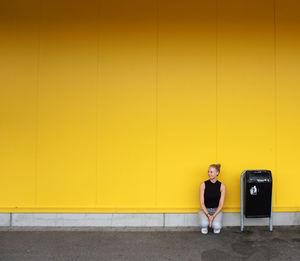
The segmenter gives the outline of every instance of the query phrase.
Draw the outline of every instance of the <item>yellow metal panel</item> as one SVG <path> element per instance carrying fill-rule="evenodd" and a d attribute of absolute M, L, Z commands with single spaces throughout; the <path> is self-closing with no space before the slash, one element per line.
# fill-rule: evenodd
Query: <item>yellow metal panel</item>
<path fill-rule="evenodd" d="M 39 1 L 14 1 L 2 1 L 0 11 L 0 207 L 22 207 L 34 204 L 35 198 L 35 179 L 36 171 L 35 167 L 36 145 L 36 120 L 37 86 L 38 26 L 38 10 L 35 8 Z"/>
<path fill-rule="evenodd" d="M 97 205 L 102 206 L 114 206 L 119 209 L 129 210 L 155 206 L 155 130 L 156 112 L 155 108 L 156 82 L 156 12 L 155 1 L 150 0 L 142 1 L 129 1 L 115 0 L 113 1 L 101 1 L 100 10 L 100 34 L 99 43 L 100 49 L 99 72 L 98 107 L 98 172 L 99 176 L 98 183 L 98 192 Z"/>
<path fill-rule="evenodd" d="M 216 5 L 214 1 L 201 1 L 191 0 L 185 1 L 175 0 L 160 0 L 158 11 L 159 22 L 158 33 L 158 49 L 157 116 L 157 187 L 158 207 L 164 208 L 166 212 L 173 211 L 175 207 L 180 210 L 191 207 L 195 209 L 200 208 L 199 197 L 199 186 L 202 181 L 207 178 L 207 166 L 216 161 L 216 30 Z"/>
<path fill-rule="evenodd" d="M 79 1 L 43 1 L 41 12 L 39 81 L 38 114 L 38 149 L 37 206 L 42 207 L 85 207 L 95 206 L 96 200 L 96 96 L 97 62 L 97 32 L 96 28 L 97 16 L 97 6 L 95 2 Z"/>
<path fill-rule="evenodd" d="M 189 1 L 169 0 L 123 1 L 119 0 L 27 1 L 14 0 L 3 3 L 0 8 L 0 133 L 1 137 L 0 192 L 0 212 L 29 212 L 197 212 L 199 208 L 199 184 L 207 178 L 207 168 L 210 163 L 218 162 L 222 164 L 220 180 L 227 185 L 225 211 L 239 211 L 239 177 L 244 169 L 271 169 L 274 179 L 274 211 L 300 211 L 300 200 L 298 188 L 300 182 L 296 164 L 300 154 L 299 148 L 300 80 L 298 71 L 300 56 L 299 17 L 300 5 L 298 0 L 267 0 Z"/>
<path fill-rule="evenodd" d="M 276 181 L 275 156 L 275 104 L 274 35 L 274 13 L 272 0 L 264 1 L 256 0 L 250 1 L 230 0 L 228 1 L 219 1 L 218 12 L 218 26 L 217 43 L 218 47 L 217 98 L 218 114 L 217 125 L 217 160 L 223 164 L 223 169 L 220 178 L 227 186 L 226 204 L 225 209 L 229 211 L 239 211 L 240 174 L 243 169 L 270 169 Z M 274 186 L 275 194 L 278 187 Z"/>
<path fill-rule="evenodd" d="M 277 149 L 278 187 L 277 205 L 281 208 L 286 207 L 292 209 L 296 206 L 300 207 L 300 196 L 299 192 L 300 178 L 298 171 L 298 164 L 300 157 L 300 76 L 299 72 L 300 64 L 300 2 L 296 0 L 291 0 L 285 1 L 281 0 L 277 1 L 276 24 L 277 31 L 276 36 L 277 88 L 278 93 L 277 100 L 277 114 L 278 144 Z"/>

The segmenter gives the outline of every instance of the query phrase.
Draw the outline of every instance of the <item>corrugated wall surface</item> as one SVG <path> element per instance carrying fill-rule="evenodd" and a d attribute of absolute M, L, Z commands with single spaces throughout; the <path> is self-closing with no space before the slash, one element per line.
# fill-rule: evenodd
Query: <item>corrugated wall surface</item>
<path fill-rule="evenodd" d="M 271 169 L 274 179 L 274 211 L 300 211 L 299 176 L 297 166 L 300 156 L 300 2 L 296 0 L 220 0 L 214 1 L 180 0 L 87 0 L 65 1 L 13 0 L 0 2 L 0 180 L 0 212 L 195 212 L 199 210 L 199 184 L 207 178 L 207 166 L 212 163 L 222 163 L 220 180 L 228 186 L 224 211 L 239 211 L 239 176 L 244 169 Z"/>

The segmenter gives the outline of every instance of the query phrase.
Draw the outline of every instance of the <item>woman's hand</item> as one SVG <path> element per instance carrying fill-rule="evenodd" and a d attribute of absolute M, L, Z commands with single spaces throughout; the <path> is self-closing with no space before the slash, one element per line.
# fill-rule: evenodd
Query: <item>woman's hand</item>
<path fill-rule="evenodd" d="M 208 215 L 209 225 L 209 227 L 212 227 L 212 223 L 214 219 L 215 216 Z"/>

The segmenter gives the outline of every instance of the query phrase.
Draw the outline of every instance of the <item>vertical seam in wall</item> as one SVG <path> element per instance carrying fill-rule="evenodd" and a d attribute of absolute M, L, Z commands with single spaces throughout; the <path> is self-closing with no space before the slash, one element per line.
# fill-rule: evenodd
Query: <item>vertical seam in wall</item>
<path fill-rule="evenodd" d="M 35 180 L 34 205 L 37 206 L 37 201 L 38 203 L 37 197 L 37 189 L 38 175 L 37 171 L 38 159 L 38 144 L 39 116 L 39 95 L 40 75 L 40 44 L 41 40 L 40 39 L 41 24 L 42 14 L 42 0 L 39 1 L 38 14 L 38 41 L 37 60 L 37 70 L 36 75 L 37 73 L 36 86 L 36 126 L 35 145 Z"/>
<path fill-rule="evenodd" d="M 96 164 L 95 183 L 95 187 L 96 185 L 95 192 L 96 193 L 95 200 L 95 206 L 97 206 L 98 194 L 98 97 L 99 73 L 99 26 L 99 22 L 100 4 L 101 0 L 98 0 L 97 3 L 97 11 L 96 20 L 97 40 L 97 62 L 96 81 L 96 98 L 95 102 L 96 110 L 96 133 L 95 138 L 96 136 Z"/>
<path fill-rule="evenodd" d="M 12 227 L 12 213 L 10 213 L 10 216 L 9 227 Z"/>
<path fill-rule="evenodd" d="M 218 162 L 218 0 L 216 0 L 216 12 L 215 16 L 216 22 L 216 162 Z"/>
<path fill-rule="evenodd" d="M 159 37 L 159 0 L 156 0 L 156 6 L 155 10 L 156 16 L 156 44 L 155 49 L 156 47 L 155 58 L 155 77 L 154 98 L 154 126 L 155 131 L 154 136 L 154 163 L 155 189 L 155 206 L 157 206 L 157 172 L 158 168 L 157 165 L 158 159 L 158 155 L 157 151 L 158 151 L 157 147 L 158 141 L 158 57 Z"/>
<path fill-rule="evenodd" d="M 275 126 L 274 141 L 274 166 L 276 175 L 278 178 L 277 159 L 277 142 L 278 132 L 277 127 L 278 114 L 277 94 L 277 68 L 277 54 L 276 56 L 277 50 L 277 45 L 276 36 L 277 38 L 276 29 L 277 31 L 276 22 L 276 0 L 273 0 L 273 8 L 274 36 L 274 110 L 275 118 L 274 122 Z M 273 192 L 273 196 L 275 193 L 275 203 L 277 203 L 277 189 L 276 189 L 276 193 Z M 277 177 L 276 180 L 276 188 L 277 188 Z M 274 207 L 274 203 L 273 201 L 273 205 Z"/>

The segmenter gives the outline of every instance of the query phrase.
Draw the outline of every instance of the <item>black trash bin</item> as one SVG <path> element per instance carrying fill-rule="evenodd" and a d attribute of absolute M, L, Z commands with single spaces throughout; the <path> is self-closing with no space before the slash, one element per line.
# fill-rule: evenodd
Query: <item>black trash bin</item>
<path fill-rule="evenodd" d="M 258 218 L 271 217 L 272 205 L 272 175 L 270 170 L 247 170 L 244 176 L 244 213 L 246 218 Z"/>

